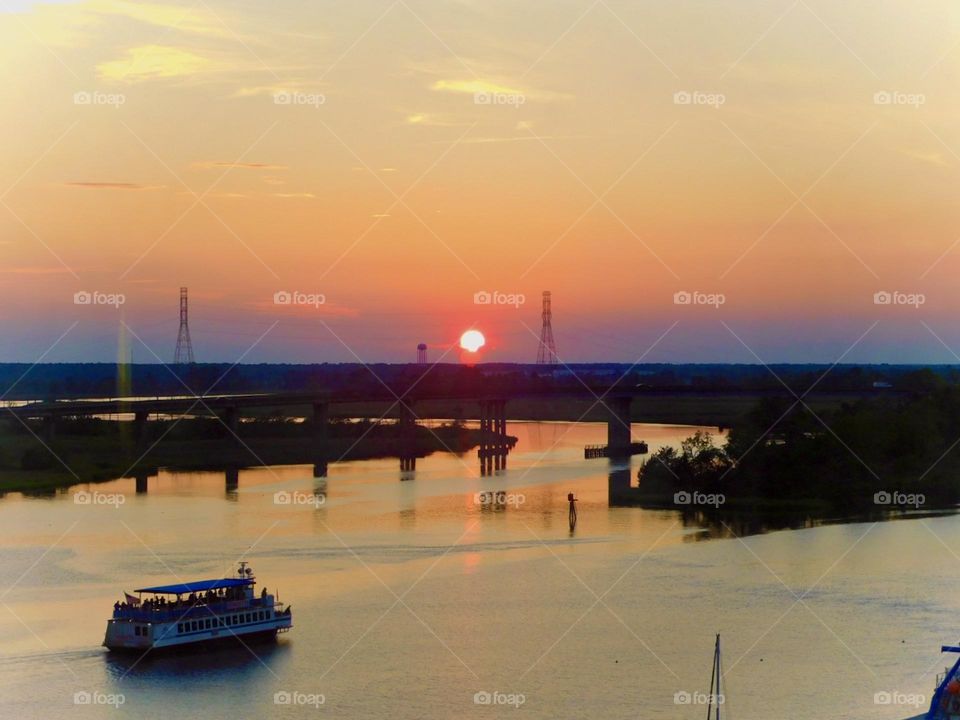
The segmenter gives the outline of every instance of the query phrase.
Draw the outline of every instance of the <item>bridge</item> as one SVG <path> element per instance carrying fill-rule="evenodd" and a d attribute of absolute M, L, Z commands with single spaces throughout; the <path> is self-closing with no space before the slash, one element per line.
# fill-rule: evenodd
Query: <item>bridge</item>
<path fill-rule="evenodd" d="M 196 395 L 149 398 L 74 399 L 30 402 L 5 409 L 22 420 L 41 420 L 47 440 L 55 437 L 58 421 L 70 418 L 119 415 L 133 415 L 134 435 L 141 441 L 146 440 L 149 417 L 217 416 L 235 436 L 244 411 L 274 408 L 292 409 L 303 408 L 312 425 L 320 474 L 325 474 L 327 435 L 331 414 L 339 405 L 341 412 L 357 416 L 348 406 L 360 404 L 384 404 L 389 407 L 383 415 L 397 417 L 401 438 L 412 438 L 419 417 L 415 411 L 416 404 L 431 401 L 450 401 L 468 403 L 478 408 L 477 416 L 469 418 L 480 420 L 481 440 L 478 455 L 483 473 L 504 469 L 511 445 L 505 429 L 510 401 L 536 398 L 585 400 L 607 410 L 607 444 L 591 451 L 591 456 L 624 457 L 646 451 L 644 444 L 632 442 L 631 433 L 631 405 L 634 399 L 650 392 L 641 388 L 621 388 L 608 386 L 594 388 L 586 386 L 578 389 L 511 390 L 495 389 L 488 391 L 414 392 L 412 387 L 384 387 L 375 391 L 305 392 Z M 415 470 L 416 457 L 400 457 L 401 471 Z M 361 415 L 377 415 L 366 410 Z"/>

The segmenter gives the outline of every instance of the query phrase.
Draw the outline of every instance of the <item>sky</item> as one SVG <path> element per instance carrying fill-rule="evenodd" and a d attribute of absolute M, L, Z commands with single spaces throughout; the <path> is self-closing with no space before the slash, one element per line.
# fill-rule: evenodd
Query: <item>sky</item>
<path fill-rule="evenodd" d="M 537 356 L 541 293 L 550 290 L 559 362 L 960 362 L 960 283 L 960 210 L 956 201 L 960 163 L 960 4 L 945 0 L 925 2 L 774 0 L 636 2 L 632 0 L 393 0 L 303 1 L 0 0 L 0 295 L 0 361 L 173 361 L 180 286 L 189 287 L 191 335 L 198 362 L 413 362 L 418 342 L 428 344 L 430 361 L 533 361 Z M 480 329 L 488 342 L 476 356 L 457 349 L 457 338 L 468 328 Z"/>

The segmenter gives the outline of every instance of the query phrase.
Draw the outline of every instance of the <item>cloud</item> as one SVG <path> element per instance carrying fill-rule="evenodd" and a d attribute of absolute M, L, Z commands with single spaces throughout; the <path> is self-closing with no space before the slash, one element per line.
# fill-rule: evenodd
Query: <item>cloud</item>
<path fill-rule="evenodd" d="M 170 46 L 154 45 L 144 45 L 128 49 L 124 58 L 102 63 L 96 67 L 100 79 L 116 81 L 136 82 L 156 79 L 194 76 L 200 73 L 227 69 L 220 63 L 186 50 Z"/>
<path fill-rule="evenodd" d="M 410 125 L 415 125 L 427 127 L 451 127 L 464 126 L 469 124 L 462 120 L 459 120 L 447 114 L 422 112 L 406 114 L 405 122 Z"/>
<path fill-rule="evenodd" d="M 942 167 L 950 167 L 950 165 L 941 153 L 937 152 L 920 152 L 909 150 L 900 150 L 904 155 L 920 161 L 926 163 Z"/>
<path fill-rule="evenodd" d="M 76 181 L 63 183 L 70 187 L 78 187 L 94 189 L 127 190 L 132 190 L 139 191 L 161 189 L 167 187 L 164 185 L 144 185 L 135 183 L 123 182 Z"/>
<path fill-rule="evenodd" d="M 487 136 L 471 138 L 467 138 L 460 140 L 437 140 L 433 143 L 440 144 L 448 144 L 456 142 L 463 144 L 475 144 L 508 143 L 533 141 L 556 140 L 571 140 L 596 139 L 596 136 L 584 135 L 544 135 L 538 136 L 527 134 L 529 135 L 505 136 Z"/>
<path fill-rule="evenodd" d="M 225 199 L 233 199 L 246 198 L 250 197 L 248 194 L 236 192 L 216 192 L 205 195 L 207 197 Z M 184 192 L 183 195 L 194 195 L 194 193 Z"/>
<path fill-rule="evenodd" d="M 287 316 L 314 317 L 318 315 L 337 317 L 357 317 L 361 314 L 358 308 L 340 305 L 328 301 L 319 305 L 279 305 L 272 301 L 258 301 L 247 304 L 256 311 L 269 315 L 274 316 L 278 313 L 282 313 Z"/>
<path fill-rule="evenodd" d="M 549 91 L 516 88 L 479 78 L 471 80 L 436 80 L 430 88 L 436 91 L 463 94 L 477 95 L 479 94 L 516 96 L 543 101 L 570 100 L 576 96 L 568 94 Z"/>
<path fill-rule="evenodd" d="M 69 273 L 73 275 L 73 271 L 65 267 L 61 266 L 16 266 L 0 268 L 0 273 L 5 274 L 28 275 L 45 275 Z"/>
<path fill-rule="evenodd" d="M 316 196 L 312 193 L 306 192 L 297 192 L 293 193 L 272 193 L 271 196 L 279 198 L 313 198 Z"/>
<path fill-rule="evenodd" d="M 233 37 L 232 33 L 217 17 L 213 12 L 203 10 L 195 5 L 191 7 L 187 6 L 126 0 L 90 0 L 83 6 L 94 13 L 122 16 L 146 24 L 171 30 L 177 30 L 187 33 L 218 37 Z"/>
<path fill-rule="evenodd" d="M 275 164 L 256 162 L 238 162 L 216 161 L 202 161 L 193 163 L 193 167 L 206 169 L 217 168 L 245 169 L 264 170 L 286 170 L 289 166 Z"/>
<path fill-rule="evenodd" d="M 432 86 L 433 90 L 470 94 L 483 93 L 498 93 L 514 95 L 522 95 L 526 94 L 524 91 L 497 84 L 492 82 L 480 79 L 462 81 L 452 80 L 438 80 Z"/>

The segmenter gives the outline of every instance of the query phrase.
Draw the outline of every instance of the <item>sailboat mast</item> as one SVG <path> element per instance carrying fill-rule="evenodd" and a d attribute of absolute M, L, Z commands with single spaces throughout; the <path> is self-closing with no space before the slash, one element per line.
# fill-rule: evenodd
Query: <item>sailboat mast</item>
<path fill-rule="evenodd" d="M 711 720 L 711 712 L 714 711 L 714 720 L 720 720 L 721 671 L 720 654 L 720 634 L 716 634 L 715 651 L 712 666 L 710 692 L 708 697 L 707 720 Z"/>

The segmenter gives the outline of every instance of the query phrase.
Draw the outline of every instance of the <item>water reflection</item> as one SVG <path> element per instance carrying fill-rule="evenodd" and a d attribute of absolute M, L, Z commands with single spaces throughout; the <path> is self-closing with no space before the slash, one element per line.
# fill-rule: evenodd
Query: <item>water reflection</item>
<path fill-rule="evenodd" d="M 103 656 L 109 677 L 118 682 L 126 678 L 145 677 L 156 679 L 168 675 L 180 677 L 188 675 L 203 674 L 208 678 L 220 675 L 232 677 L 239 672 L 247 672 L 253 674 L 267 673 L 276 670 L 290 651 L 290 645 L 285 639 L 251 642 L 248 638 L 241 641 L 227 643 L 221 646 L 204 648 L 204 652 L 198 653 L 196 648 L 175 648 L 144 653 L 126 653 L 104 652 Z"/>

